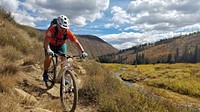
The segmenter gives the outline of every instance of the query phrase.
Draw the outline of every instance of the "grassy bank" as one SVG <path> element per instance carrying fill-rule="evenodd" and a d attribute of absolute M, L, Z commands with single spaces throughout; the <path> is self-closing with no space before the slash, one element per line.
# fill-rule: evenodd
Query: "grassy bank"
<path fill-rule="evenodd" d="M 178 92 L 185 91 L 181 87 L 185 86 L 183 81 L 186 80 L 187 79 L 195 82 L 199 80 L 193 78 L 199 75 L 189 69 L 195 69 L 199 73 L 197 69 L 199 65 L 184 64 L 170 65 L 145 65 L 136 67 L 131 65 L 109 64 L 102 65 L 95 63 L 91 63 L 87 65 L 87 69 L 89 77 L 84 84 L 82 91 L 85 95 L 82 97 L 88 97 L 85 99 L 89 99 L 99 105 L 101 111 L 112 112 L 150 112 L 154 111 L 161 112 L 176 112 L 180 111 L 184 112 L 195 111 L 191 108 L 186 109 L 187 107 L 182 108 L 172 101 L 166 98 L 160 99 L 159 100 L 149 95 L 156 90 L 151 89 L 150 91 L 145 92 L 140 92 L 135 88 L 131 86 L 127 86 L 121 83 L 117 78 L 112 75 L 122 68 L 125 68 L 121 75 L 122 78 L 130 81 L 135 79 L 137 76 L 137 81 L 147 86 L 153 87 L 157 87 L 167 89 L 173 89 Z M 176 68 L 177 70 L 185 73 L 184 77 L 179 75 L 182 74 L 178 72 L 175 76 L 175 78 L 183 78 L 184 80 L 178 80 L 183 83 L 173 83 L 175 90 L 173 87 L 169 88 L 171 86 L 167 82 L 161 80 L 160 78 L 168 80 L 172 73 L 170 72 L 177 72 Z M 196 96 L 195 94 L 198 94 L 198 87 L 193 85 L 189 85 L 185 87 L 190 91 L 187 95 Z M 190 72 L 194 73 L 194 77 L 188 78 Z M 164 83 L 166 86 L 159 86 L 160 82 Z M 183 67 L 188 68 L 185 70 L 180 70 Z M 190 90 L 195 90 L 191 91 Z"/>

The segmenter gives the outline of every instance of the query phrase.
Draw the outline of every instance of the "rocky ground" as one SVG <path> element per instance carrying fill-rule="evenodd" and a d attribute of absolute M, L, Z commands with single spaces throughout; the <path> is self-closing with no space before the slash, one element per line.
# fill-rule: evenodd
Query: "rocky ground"
<path fill-rule="evenodd" d="M 56 84 L 52 89 L 48 90 L 46 88 L 45 84 L 42 80 L 42 70 L 40 66 L 38 65 L 35 66 L 31 65 L 29 66 L 21 66 L 22 71 L 20 74 L 24 78 L 22 78 L 20 83 L 18 87 L 15 88 L 15 93 L 21 98 L 26 100 L 26 103 L 22 104 L 20 108 L 25 112 L 62 112 L 62 110 L 59 97 L 59 84 Z M 94 105 L 89 105 L 85 102 L 80 99 L 82 98 L 79 98 L 78 103 L 76 110 L 76 112 L 96 112 L 97 110 Z M 77 80 L 78 88 L 81 89 L 83 80 L 83 78 L 86 76 L 82 74 L 77 77 Z M 56 107 L 51 107 L 54 106 Z"/>

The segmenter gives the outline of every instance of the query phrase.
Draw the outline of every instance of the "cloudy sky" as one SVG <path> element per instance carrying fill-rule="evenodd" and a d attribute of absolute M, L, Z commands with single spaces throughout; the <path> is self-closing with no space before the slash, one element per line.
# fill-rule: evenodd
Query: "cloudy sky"
<path fill-rule="evenodd" d="M 35 28 L 42 29 L 47 29 L 51 20 L 56 17 L 62 14 L 67 15 L 70 20 L 70 29 L 76 34 L 90 34 L 95 35 L 101 38 L 115 47 L 119 49 L 123 49 L 131 47 L 137 45 L 154 42 L 164 38 L 169 38 L 183 34 L 200 31 L 200 0 L 0 0 L 1 7 L 10 12 L 17 22 L 21 24 L 31 26 Z"/>

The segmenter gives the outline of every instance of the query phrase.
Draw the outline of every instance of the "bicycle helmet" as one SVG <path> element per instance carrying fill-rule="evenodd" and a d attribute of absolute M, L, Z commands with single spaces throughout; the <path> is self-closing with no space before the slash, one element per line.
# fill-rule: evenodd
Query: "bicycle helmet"
<path fill-rule="evenodd" d="M 69 29 L 69 18 L 68 20 L 67 16 L 63 15 L 60 15 L 57 20 L 57 22 L 59 25 L 61 27 L 65 29 Z"/>

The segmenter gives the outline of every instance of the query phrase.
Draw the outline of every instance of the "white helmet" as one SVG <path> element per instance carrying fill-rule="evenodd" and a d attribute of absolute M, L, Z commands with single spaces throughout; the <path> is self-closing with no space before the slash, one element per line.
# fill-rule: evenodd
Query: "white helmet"
<path fill-rule="evenodd" d="M 63 15 L 60 15 L 57 20 L 57 22 L 59 25 L 60 26 L 63 28 L 68 29 L 69 29 L 69 18 L 68 20 L 67 16 Z"/>

